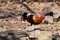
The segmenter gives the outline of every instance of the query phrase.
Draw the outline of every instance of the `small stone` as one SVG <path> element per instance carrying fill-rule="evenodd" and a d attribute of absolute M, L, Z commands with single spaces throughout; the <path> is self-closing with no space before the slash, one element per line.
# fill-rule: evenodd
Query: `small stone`
<path fill-rule="evenodd" d="M 30 26 L 25 29 L 26 30 L 30 31 L 29 32 L 37 30 L 41 30 L 39 26 L 40 25 L 35 25 L 37 26 Z"/>
<path fill-rule="evenodd" d="M 44 20 L 45 21 L 47 21 L 49 23 L 54 23 L 53 18 L 52 16 L 46 16 Z M 44 22 L 43 21 L 43 23 L 44 23 Z"/>
<path fill-rule="evenodd" d="M 8 31 L 6 30 L 8 29 L 1 28 L 0 27 L 0 32 Z"/>
<path fill-rule="evenodd" d="M 38 40 L 52 40 L 52 36 L 50 32 L 46 32 L 37 30 L 32 32 L 29 34 L 30 39 L 31 38 L 38 38 Z"/>

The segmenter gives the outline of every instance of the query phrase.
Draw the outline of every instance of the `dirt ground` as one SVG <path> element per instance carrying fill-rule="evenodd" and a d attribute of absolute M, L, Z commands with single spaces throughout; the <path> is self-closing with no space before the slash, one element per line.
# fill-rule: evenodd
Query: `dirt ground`
<path fill-rule="evenodd" d="M 25 6 L 20 3 L 15 3 L 12 2 L 8 3 L 4 3 L 0 4 L 0 28 L 3 28 L 1 29 L 0 29 L 1 31 L 0 32 L 8 31 L 12 30 L 16 31 L 14 30 L 21 30 L 19 31 L 23 30 L 25 30 L 23 29 L 29 27 L 29 25 L 28 27 L 29 23 L 21 21 L 21 14 L 26 11 L 26 12 L 30 12 Z M 32 9 L 35 13 L 39 13 L 43 11 L 40 11 L 45 7 L 51 7 L 55 9 L 59 7 L 56 3 L 51 4 L 53 3 L 36 3 L 38 2 L 32 3 L 28 3 L 28 4 L 25 2 L 23 2 L 29 6 L 30 9 L 31 7 L 31 11 Z M 39 25 L 40 29 L 42 29 L 45 33 L 45 31 L 50 32 L 51 32 L 51 34 L 59 33 L 60 35 L 60 22 L 55 22 L 52 24 L 40 24 L 36 26 L 38 27 Z M 35 26 L 37 25 L 32 25 Z M 32 27 L 32 26 L 31 25 L 31 27 Z"/>

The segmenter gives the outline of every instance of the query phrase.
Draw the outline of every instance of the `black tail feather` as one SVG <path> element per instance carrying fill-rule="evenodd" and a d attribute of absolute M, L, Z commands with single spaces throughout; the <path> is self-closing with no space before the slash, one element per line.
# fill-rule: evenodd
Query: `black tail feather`
<path fill-rule="evenodd" d="M 25 21 L 28 13 L 26 12 L 25 11 L 22 15 L 21 20 L 24 21 Z"/>
<path fill-rule="evenodd" d="M 53 16 L 53 12 L 48 12 L 50 13 L 44 14 L 46 15 Z"/>

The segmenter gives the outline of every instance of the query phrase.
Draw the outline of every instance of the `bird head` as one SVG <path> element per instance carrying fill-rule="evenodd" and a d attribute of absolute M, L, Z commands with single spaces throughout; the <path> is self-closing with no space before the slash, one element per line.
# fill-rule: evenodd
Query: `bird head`
<path fill-rule="evenodd" d="M 41 13 L 40 16 L 42 19 L 42 21 L 45 17 L 45 14 Z"/>

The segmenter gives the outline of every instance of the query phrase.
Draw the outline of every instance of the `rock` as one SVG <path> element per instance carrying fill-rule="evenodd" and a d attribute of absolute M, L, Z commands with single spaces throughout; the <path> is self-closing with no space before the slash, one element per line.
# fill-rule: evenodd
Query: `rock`
<path fill-rule="evenodd" d="M 59 22 L 60 20 L 60 16 L 56 18 L 53 18 L 54 23 L 55 22 Z"/>
<path fill-rule="evenodd" d="M 30 38 L 36 38 L 40 36 L 40 31 L 38 30 L 31 32 L 29 35 Z"/>
<path fill-rule="evenodd" d="M 46 16 L 42 23 L 46 22 L 47 23 L 54 23 L 53 18 L 52 16 Z"/>
<path fill-rule="evenodd" d="M 60 40 L 60 37 L 55 38 L 58 40 Z"/>
<path fill-rule="evenodd" d="M 37 30 L 32 32 L 29 34 L 30 39 L 31 38 L 37 38 L 39 40 L 52 40 L 52 34 L 51 36 L 50 32 L 44 32 Z"/>
<path fill-rule="evenodd" d="M 60 19 L 60 8 L 58 8 L 60 7 L 56 8 L 52 10 L 54 13 L 53 17 L 54 17 L 53 21 L 54 19 L 54 22 L 58 22 Z"/>
<path fill-rule="evenodd" d="M 26 32 L 22 32 L 22 30 L 20 31 L 16 31 L 18 30 L 12 31 L 11 30 L 9 31 L 1 32 L 0 35 L 0 39 L 1 39 L 5 40 L 2 38 L 5 38 L 6 40 L 6 38 L 10 40 L 27 40 L 28 38 L 28 34 Z"/>
<path fill-rule="evenodd" d="M 42 40 L 52 40 L 52 37 L 46 34 L 43 35 L 42 33 L 40 38 L 37 39 Z"/>
<path fill-rule="evenodd" d="M 50 7 L 46 7 L 42 9 L 42 12 L 45 14 L 49 14 L 47 13 L 51 12 L 52 8 Z"/>
<path fill-rule="evenodd" d="M 52 35 L 52 40 L 60 40 L 60 35 L 57 33 Z"/>
<path fill-rule="evenodd" d="M 1 28 L 0 27 L 0 32 L 8 31 L 6 30 L 8 29 Z"/>
<path fill-rule="evenodd" d="M 29 40 L 39 40 L 36 38 L 29 38 Z"/>
<path fill-rule="evenodd" d="M 29 32 L 35 31 L 36 30 L 40 30 L 41 31 L 40 27 L 38 26 L 40 25 L 36 25 L 34 26 L 30 26 L 25 29 L 26 30 Z"/>
<path fill-rule="evenodd" d="M 60 15 L 60 8 L 58 6 L 58 8 L 51 10 L 54 12 L 54 16 L 53 14 L 54 18 L 58 18 Z"/>
<path fill-rule="evenodd" d="M 21 38 L 19 39 L 21 40 L 28 40 L 28 37 L 23 37 Z"/>

